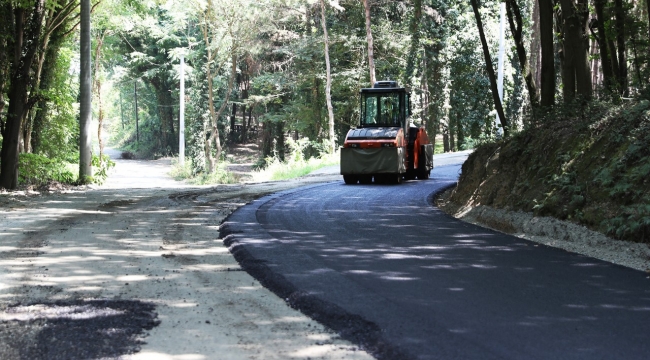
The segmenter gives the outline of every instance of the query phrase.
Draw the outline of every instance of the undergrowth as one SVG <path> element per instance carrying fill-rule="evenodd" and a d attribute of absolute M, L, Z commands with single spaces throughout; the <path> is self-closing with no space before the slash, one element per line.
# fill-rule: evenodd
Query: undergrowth
<path fill-rule="evenodd" d="M 645 242 L 650 241 L 650 145 L 650 101 L 642 100 L 622 105 L 615 105 L 603 102 L 592 102 L 584 106 L 578 105 L 558 106 L 553 112 L 538 120 L 537 126 L 523 131 L 508 139 L 479 146 L 463 168 L 463 172 L 455 196 L 457 201 L 534 212 L 538 215 L 549 216 L 582 224 L 616 238 Z"/>
<path fill-rule="evenodd" d="M 19 176 L 18 181 L 20 186 L 41 186 L 53 182 L 72 185 L 78 185 L 80 182 L 78 178 L 79 170 L 79 165 L 78 160 L 74 163 L 59 159 L 50 159 L 41 155 L 29 153 L 23 153 L 19 155 Z M 104 183 L 108 176 L 108 170 L 116 165 L 107 155 L 102 156 L 103 160 L 101 163 L 97 155 L 92 155 L 92 161 L 93 175 L 88 182 L 98 184 Z"/>
<path fill-rule="evenodd" d="M 309 140 L 304 138 L 299 140 L 287 139 L 287 143 L 290 149 L 289 157 L 286 161 L 282 161 L 276 156 L 265 159 L 266 167 L 253 173 L 253 181 L 270 181 L 287 180 L 304 176 L 314 171 L 324 167 L 338 164 L 340 159 L 338 152 L 331 154 L 326 153 L 318 157 L 305 158 L 305 151 L 310 144 Z"/>
<path fill-rule="evenodd" d="M 320 157 L 306 157 L 308 147 L 315 145 L 307 139 L 303 139 L 295 140 L 288 138 L 287 143 L 289 150 L 286 161 L 281 161 L 277 155 L 263 159 L 259 162 L 258 169 L 251 174 L 252 181 L 256 182 L 286 180 L 301 177 L 326 166 L 335 165 L 339 163 L 339 153 L 321 155 Z M 244 178 L 227 170 L 228 163 L 222 160 L 215 171 L 211 174 L 200 172 L 195 172 L 196 166 L 193 166 L 190 160 L 186 160 L 183 166 L 180 166 L 176 158 L 172 162 L 172 169 L 169 175 L 177 180 L 185 180 L 189 183 L 197 185 L 214 184 L 226 184 L 237 183 L 243 180 L 251 180 L 251 178 Z"/>
<path fill-rule="evenodd" d="M 217 167 L 214 172 L 210 173 L 202 172 L 194 173 L 192 163 L 190 159 L 186 159 L 183 166 L 180 165 L 177 158 L 172 160 L 172 168 L 169 175 L 176 180 L 181 181 L 185 180 L 188 184 L 197 185 L 224 184 L 231 184 L 238 183 L 240 179 L 238 176 L 232 173 L 227 170 L 227 163 L 223 162 L 218 163 Z"/>

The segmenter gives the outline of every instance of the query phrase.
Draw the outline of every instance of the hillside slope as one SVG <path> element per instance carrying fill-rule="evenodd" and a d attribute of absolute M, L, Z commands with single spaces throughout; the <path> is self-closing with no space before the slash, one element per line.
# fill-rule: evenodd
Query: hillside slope
<path fill-rule="evenodd" d="M 506 140 L 480 146 L 465 162 L 459 182 L 449 200 L 459 206 L 472 207 L 483 205 L 501 209 L 524 211 L 574 222 L 616 238 L 650 243 L 650 185 L 648 181 L 650 174 L 650 103 L 647 99 L 619 106 L 597 103 L 575 110 L 561 109 L 542 120 L 536 126 L 521 132 Z"/>

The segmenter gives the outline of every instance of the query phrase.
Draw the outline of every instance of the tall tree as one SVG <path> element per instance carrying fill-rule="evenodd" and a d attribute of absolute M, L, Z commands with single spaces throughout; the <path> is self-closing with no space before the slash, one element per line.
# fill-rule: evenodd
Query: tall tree
<path fill-rule="evenodd" d="M 415 70 L 415 65 L 420 47 L 420 25 L 422 17 L 422 0 L 414 0 L 413 5 L 413 12 L 409 27 L 409 32 L 411 35 L 411 43 L 407 58 L 404 79 L 404 83 L 407 87 L 411 85 L 412 77 Z"/>
<path fill-rule="evenodd" d="M 504 135 L 506 138 L 509 134 L 509 124 L 504 112 L 501 100 L 498 93 L 497 82 L 487 42 L 485 35 L 477 1 L 478 0 L 471 0 L 471 3 L 476 20 L 485 60 L 486 69 L 490 82 L 490 86 L 495 107 L 498 115 L 503 127 Z"/>
<path fill-rule="evenodd" d="M 328 112 L 329 126 L 329 131 L 330 153 L 334 153 L 336 149 L 336 142 L 334 128 L 334 118 L 331 95 L 331 86 L 332 82 L 329 52 L 329 43 L 326 18 L 326 10 L 324 0 L 320 0 L 321 10 L 321 21 L 324 39 L 324 50 L 326 66 L 326 100 Z"/>
<path fill-rule="evenodd" d="M 370 81 L 370 86 L 373 86 L 376 81 L 375 73 L 374 54 L 373 50 L 374 46 L 373 42 L 373 38 L 371 30 L 371 17 L 369 0 L 362 0 L 363 2 L 365 13 L 365 22 L 366 30 L 367 44 L 368 52 L 367 50 Z"/>
<path fill-rule="evenodd" d="M 219 1 L 215 4 L 213 0 L 208 0 L 205 9 L 201 9 L 202 17 L 199 25 L 202 31 L 206 54 L 206 61 L 205 68 L 208 90 L 208 101 L 209 119 L 207 139 L 205 141 L 205 150 L 206 168 L 209 174 L 216 170 L 216 164 L 221 155 L 222 149 L 221 139 L 218 122 L 221 115 L 227 107 L 236 75 L 237 57 L 237 45 L 232 37 L 236 19 L 235 4 L 227 4 L 223 1 Z M 217 72 L 230 61 L 231 69 L 225 96 L 220 107 L 216 110 L 215 99 L 215 90 L 214 79 Z M 218 28 L 214 25 L 221 23 L 226 28 Z M 215 147 L 215 155 L 212 151 L 213 143 Z"/>
<path fill-rule="evenodd" d="M 526 52 L 522 30 L 523 21 L 519 7 L 516 0 L 506 0 L 506 8 L 511 31 L 516 45 L 516 50 L 521 68 L 526 84 L 529 95 L 530 105 L 535 108 L 539 105 L 537 86 L 535 82 L 534 74 L 531 71 Z"/>
<path fill-rule="evenodd" d="M 107 31 L 106 29 L 101 29 L 96 36 L 95 54 L 94 59 L 95 63 L 94 70 L 94 85 L 95 95 L 97 100 L 98 132 L 97 132 L 99 148 L 99 154 L 100 166 L 102 166 L 103 158 L 104 143 L 102 137 L 102 132 L 105 114 L 102 96 L 102 82 L 101 75 L 102 67 L 101 65 L 102 49 Z"/>
<path fill-rule="evenodd" d="M 555 103 L 555 67 L 554 63 L 555 57 L 554 45 L 553 9 L 553 2 L 549 0 L 537 0 L 539 7 L 540 44 L 541 48 L 541 64 L 540 105 L 543 107 L 552 107 Z"/>
<path fill-rule="evenodd" d="M 562 71 L 563 91 L 564 101 L 571 101 L 578 95 L 584 100 L 590 99 L 592 95 L 591 73 L 588 58 L 588 47 L 587 24 L 589 19 L 588 0 L 560 0 L 562 27 Z"/>
<path fill-rule="evenodd" d="M 606 92 L 613 92 L 614 84 L 611 56 L 612 55 L 609 51 L 609 47 L 607 39 L 607 34 L 605 30 L 606 17 L 605 16 L 605 10 L 606 0 L 594 0 L 594 7 L 596 15 L 596 25 L 597 31 L 595 34 L 596 42 L 597 40 L 600 56 L 601 66 L 603 77 L 603 85 Z"/>
<path fill-rule="evenodd" d="M 38 49 L 42 32 L 43 17 L 45 16 L 46 7 L 45 0 L 36 0 L 30 5 L 23 3 L 16 3 L 14 7 L 10 7 L 12 32 L 11 49 L 13 54 L 10 84 L 8 91 L 9 97 L 9 105 L 5 122 L 2 131 L 3 140 L 0 155 L 0 187 L 8 189 L 16 189 L 18 182 L 18 168 L 20 136 L 22 120 L 34 101 L 30 100 L 28 92 L 34 80 L 31 71 Z"/>
<path fill-rule="evenodd" d="M 615 0 L 615 17 L 616 39 L 616 45 L 618 56 L 618 63 L 619 67 L 617 83 L 619 88 L 620 95 L 625 96 L 629 96 L 628 83 L 628 75 L 626 53 L 626 33 L 625 24 L 626 20 L 625 11 L 623 5 L 623 0 Z"/>
<path fill-rule="evenodd" d="M 80 153 L 79 160 L 79 181 L 86 182 L 92 178 L 92 153 L 90 136 L 91 132 L 92 108 L 92 81 L 91 58 L 91 25 L 90 21 L 91 5 L 90 0 L 81 0 L 81 16 L 80 39 L 80 62 L 81 66 L 80 75 L 80 126 L 79 149 Z"/>

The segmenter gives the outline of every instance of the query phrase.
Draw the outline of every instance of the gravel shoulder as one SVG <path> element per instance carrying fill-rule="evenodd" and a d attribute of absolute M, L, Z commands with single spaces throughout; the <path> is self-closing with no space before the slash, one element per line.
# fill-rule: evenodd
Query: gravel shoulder
<path fill-rule="evenodd" d="M 225 217 L 237 208 L 263 195 L 315 183 L 339 180 L 335 175 L 310 176 L 293 181 L 197 187 L 174 181 L 167 176 L 170 160 L 144 161 L 115 159 L 117 164 L 106 186 L 50 193 L 24 192 L 0 194 L 0 359 L 60 359 L 83 358 L 166 359 L 371 359 L 368 354 L 311 319 L 291 308 L 242 270 L 219 238 L 219 225 Z"/>

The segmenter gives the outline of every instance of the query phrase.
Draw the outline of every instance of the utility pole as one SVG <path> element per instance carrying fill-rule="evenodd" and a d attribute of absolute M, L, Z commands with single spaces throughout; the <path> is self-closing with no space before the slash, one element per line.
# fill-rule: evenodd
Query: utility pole
<path fill-rule="evenodd" d="M 185 109 L 185 89 L 184 68 L 185 66 L 184 55 L 181 55 L 180 64 L 180 94 L 179 127 L 179 164 L 181 167 L 184 166 L 185 151 L 185 133 L 184 135 L 185 123 L 184 115 Z"/>
<path fill-rule="evenodd" d="M 136 129 L 136 142 L 139 143 L 139 126 L 138 107 L 137 88 L 137 78 L 134 84 L 135 106 Z"/>
<path fill-rule="evenodd" d="M 504 69 L 505 37 L 505 19 L 506 5 L 503 1 L 500 4 L 500 14 L 499 37 L 499 44 L 498 67 L 498 73 L 497 86 L 499 97 L 503 104 L 503 93 Z M 497 112 L 496 118 L 497 124 L 502 125 L 498 128 L 497 132 L 499 136 L 503 136 L 503 124 Z"/>

